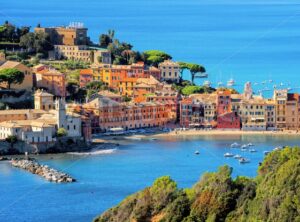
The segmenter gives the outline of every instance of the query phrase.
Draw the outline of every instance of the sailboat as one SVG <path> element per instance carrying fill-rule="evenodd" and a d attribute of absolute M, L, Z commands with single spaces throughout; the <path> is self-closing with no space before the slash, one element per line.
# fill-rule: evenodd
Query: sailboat
<path fill-rule="evenodd" d="M 235 84 L 234 78 L 233 80 L 232 78 L 227 82 L 227 86 L 234 86 Z"/>

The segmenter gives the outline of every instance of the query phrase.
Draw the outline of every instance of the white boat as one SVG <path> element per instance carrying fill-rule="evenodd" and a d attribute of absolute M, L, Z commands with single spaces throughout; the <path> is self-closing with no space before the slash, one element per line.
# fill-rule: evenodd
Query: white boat
<path fill-rule="evenodd" d="M 243 164 L 244 163 L 249 163 L 250 161 L 250 160 L 245 158 L 241 158 L 240 160 L 239 158 L 239 162 Z"/>
<path fill-rule="evenodd" d="M 258 152 L 254 149 L 251 149 L 249 150 L 252 154 L 254 152 Z"/>
<path fill-rule="evenodd" d="M 240 147 L 240 144 L 239 144 L 235 142 L 236 143 L 231 144 L 231 148 L 236 148 Z"/>
<path fill-rule="evenodd" d="M 255 146 L 251 143 L 246 144 L 249 146 Z"/>
<path fill-rule="evenodd" d="M 218 86 L 223 86 L 223 82 L 218 82 L 218 84 L 217 82 Z"/>
<path fill-rule="evenodd" d="M 247 151 L 247 149 L 246 148 L 242 148 L 241 151 Z"/>
<path fill-rule="evenodd" d="M 241 159 L 242 157 L 242 156 L 237 154 L 237 155 L 234 156 L 234 159 Z"/>
<path fill-rule="evenodd" d="M 270 152 L 271 151 L 264 151 L 264 155 L 268 155 Z"/>
<path fill-rule="evenodd" d="M 195 151 L 195 154 L 198 155 L 201 153 L 199 151 Z"/>
<path fill-rule="evenodd" d="M 268 81 L 271 83 L 274 81 L 271 79 Z"/>
<path fill-rule="evenodd" d="M 209 81 L 204 81 L 203 85 L 207 87 L 210 87 L 211 86 L 211 82 Z"/>
<path fill-rule="evenodd" d="M 245 144 L 240 147 L 243 149 L 245 149 L 249 146 Z"/>
<path fill-rule="evenodd" d="M 206 73 L 202 73 L 198 74 L 194 77 L 199 78 L 207 78 L 208 76 L 208 74 Z"/>
<path fill-rule="evenodd" d="M 227 82 L 227 86 L 234 86 L 235 85 L 235 81 L 232 79 L 231 79 Z"/>
<path fill-rule="evenodd" d="M 266 84 L 267 81 L 263 81 L 262 84 Z"/>
<path fill-rule="evenodd" d="M 226 153 L 225 152 L 224 157 L 233 157 L 235 155 L 231 153 Z"/>
<path fill-rule="evenodd" d="M 255 82 L 254 85 L 258 85 L 260 83 Z"/>

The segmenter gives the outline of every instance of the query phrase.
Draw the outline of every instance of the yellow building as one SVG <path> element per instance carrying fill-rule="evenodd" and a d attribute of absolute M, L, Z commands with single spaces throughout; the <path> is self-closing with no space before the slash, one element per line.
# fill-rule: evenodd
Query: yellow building
<path fill-rule="evenodd" d="M 0 61 L 0 70 L 6 69 L 9 68 L 14 68 L 24 73 L 24 79 L 22 83 L 20 84 L 13 84 L 11 85 L 11 89 L 20 90 L 24 90 L 22 89 L 28 90 L 32 90 L 33 84 L 33 75 L 31 69 L 28 67 L 19 62 L 11 61 L 6 61 L 2 63 Z M 0 87 L 7 88 L 8 88 L 8 84 L 5 82 L 1 82 L 0 85 Z"/>
<path fill-rule="evenodd" d="M 170 60 L 165 60 L 165 61 L 159 64 L 159 68 L 161 72 L 161 79 L 165 81 L 168 81 L 179 82 L 180 78 L 180 67 L 178 63 Z"/>
<path fill-rule="evenodd" d="M 5 56 L 4 52 L 0 52 L 0 62 L 3 61 L 5 61 Z"/>
<path fill-rule="evenodd" d="M 286 126 L 286 112 L 287 94 L 288 94 L 287 90 L 275 90 L 274 93 L 274 97 L 273 97 L 275 101 L 276 105 L 276 127 L 279 129 L 285 128 Z"/>
<path fill-rule="evenodd" d="M 55 108 L 54 106 L 53 95 L 46 92 L 42 90 L 39 90 L 35 92 L 34 99 L 35 110 L 43 110 L 48 111 Z"/>

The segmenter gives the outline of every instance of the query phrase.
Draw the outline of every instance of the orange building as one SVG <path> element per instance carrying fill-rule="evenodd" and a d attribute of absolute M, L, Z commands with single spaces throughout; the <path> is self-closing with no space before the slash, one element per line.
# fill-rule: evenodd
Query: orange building
<path fill-rule="evenodd" d="M 68 108 L 78 112 L 79 108 L 81 114 L 87 116 L 91 119 L 93 133 L 97 132 L 106 131 L 113 128 L 117 128 L 121 127 L 125 130 L 132 129 L 152 127 L 161 127 L 172 120 L 169 116 L 170 110 L 166 103 L 152 102 L 135 103 L 131 103 L 117 102 L 107 97 L 101 96 L 88 103 L 81 105 L 76 105 L 70 106 Z"/>
<path fill-rule="evenodd" d="M 64 74 L 60 72 L 55 69 L 48 66 L 40 66 L 35 69 L 35 73 L 36 87 L 45 89 L 50 93 L 56 96 L 63 97 L 67 96 L 66 95 L 66 84 L 65 86 L 66 79 L 65 74 Z"/>
<path fill-rule="evenodd" d="M 85 87 L 86 85 L 87 84 L 92 81 L 93 81 L 93 70 L 91 69 L 83 69 L 81 70 L 80 71 L 80 77 L 79 79 L 80 83 L 80 87 Z"/>

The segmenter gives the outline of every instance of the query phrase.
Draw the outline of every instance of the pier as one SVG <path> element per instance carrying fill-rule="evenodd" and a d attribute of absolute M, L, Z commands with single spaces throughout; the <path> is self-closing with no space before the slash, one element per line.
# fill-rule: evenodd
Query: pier
<path fill-rule="evenodd" d="M 36 161 L 34 160 L 20 159 L 12 159 L 11 162 L 12 166 L 23 169 L 33 174 L 36 174 L 44 178 L 48 181 L 58 183 L 68 183 L 75 182 L 76 180 L 67 174 L 54 169 L 49 167 L 50 166 L 40 164 Z"/>

